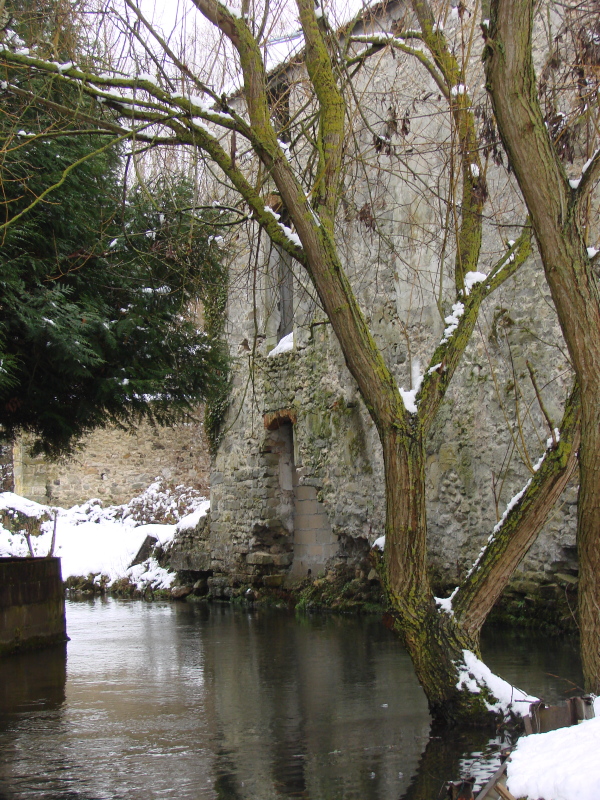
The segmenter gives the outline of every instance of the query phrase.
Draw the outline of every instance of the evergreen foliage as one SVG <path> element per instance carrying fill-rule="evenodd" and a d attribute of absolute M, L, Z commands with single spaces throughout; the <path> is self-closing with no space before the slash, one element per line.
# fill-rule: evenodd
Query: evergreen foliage
<path fill-rule="evenodd" d="M 0 223 L 7 223 L 0 237 L 0 423 L 3 437 L 10 439 L 23 430 L 35 435 L 35 449 L 52 455 L 69 451 L 85 431 L 114 422 L 128 428 L 142 417 L 164 425 L 183 418 L 198 402 L 220 393 L 227 378 L 226 361 L 215 324 L 209 334 L 200 329 L 198 301 L 209 301 L 226 277 L 211 221 L 194 217 L 192 187 L 183 181 L 171 183 L 163 179 L 143 188 L 135 186 L 124 202 L 122 155 L 95 131 L 85 131 L 51 111 L 15 106 L 5 102 L 0 123 L 0 173 L 2 184 Z M 51 78 L 35 91 L 64 105 L 84 102 L 75 95 L 57 97 Z M 4 76 L 14 84 L 29 79 L 14 70 Z"/>

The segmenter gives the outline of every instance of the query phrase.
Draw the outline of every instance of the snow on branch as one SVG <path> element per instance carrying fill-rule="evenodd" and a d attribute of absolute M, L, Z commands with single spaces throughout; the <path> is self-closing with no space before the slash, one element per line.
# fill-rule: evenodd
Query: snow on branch
<path fill-rule="evenodd" d="M 538 698 L 534 697 L 513 686 L 503 679 L 493 673 L 475 654 L 468 650 L 463 650 L 463 662 L 457 664 L 459 671 L 458 690 L 468 690 L 473 694 L 482 694 L 487 708 L 492 713 L 500 714 L 505 718 L 511 715 L 524 716 L 529 713 L 530 703 L 537 702 Z"/>
<path fill-rule="evenodd" d="M 588 173 L 591 175 L 591 179 L 595 178 L 594 172 L 599 169 L 600 161 L 600 148 L 594 152 L 591 158 L 586 161 L 582 168 L 580 176 L 578 178 L 569 180 L 570 187 L 575 190 L 580 188 L 582 182 Z M 593 166 L 595 168 L 590 171 Z"/>
<path fill-rule="evenodd" d="M 404 404 L 405 409 L 412 414 L 416 414 L 418 411 L 416 398 L 420 389 L 424 377 L 420 368 L 420 363 L 418 359 L 413 359 L 411 367 L 411 383 L 412 387 L 409 391 L 399 386 L 399 392 Z"/>

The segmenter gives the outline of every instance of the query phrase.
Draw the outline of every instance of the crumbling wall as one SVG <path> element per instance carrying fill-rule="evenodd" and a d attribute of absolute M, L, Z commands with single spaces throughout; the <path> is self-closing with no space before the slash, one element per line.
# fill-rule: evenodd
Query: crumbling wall
<path fill-rule="evenodd" d="M 74 456 L 67 460 L 51 462 L 42 457 L 33 457 L 28 454 L 26 440 L 19 441 L 13 449 L 14 491 L 32 500 L 68 507 L 92 498 L 99 498 L 106 504 L 119 504 L 127 501 L 141 492 L 156 478 L 160 477 L 176 485 L 182 484 L 208 491 L 208 478 L 210 466 L 209 449 L 204 436 L 202 423 L 183 423 L 169 427 L 159 427 L 143 422 L 131 434 L 115 428 L 100 429 L 87 436 Z"/>
<path fill-rule="evenodd" d="M 202 545 L 216 590 L 252 582 L 281 583 L 337 565 L 363 562 L 374 540 L 384 532 L 384 476 L 379 438 L 312 287 L 299 266 L 288 264 L 250 223 L 246 235 L 236 233 L 237 260 L 232 264 L 227 333 L 235 369 L 230 404 L 211 478 L 211 521 Z M 383 50 L 358 73 L 354 88 L 360 110 L 348 115 L 354 127 L 346 142 L 346 157 L 355 151 L 355 162 L 348 160 L 335 235 L 342 261 L 367 322 L 389 368 L 401 388 L 413 389 L 417 373 L 422 374 L 444 332 L 457 295 L 453 284 L 455 207 L 446 205 L 450 182 L 459 180 L 450 167 L 455 155 L 448 103 L 430 76 L 408 57 Z M 482 306 L 478 324 L 427 441 L 427 506 L 432 569 L 439 583 L 451 584 L 471 566 L 512 496 L 524 486 L 551 433 L 538 401 L 528 366 L 534 371 L 549 415 L 557 425 L 572 376 L 540 262 L 534 254 L 520 271 L 490 296 Z M 486 274 L 505 260 L 527 217 L 499 144 L 489 132 L 491 119 L 478 55 L 474 49 L 469 92 L 487 151 L 482 191 L 489 192 L 479 269 Z M 575 487 L 566 491 L 514 581 L 526 594 L 532 586 L 549 585 L 549 597 L 575 579 Z M 289 526 L 279 472 L 281 455 L 272 450 L 270 425 L 278 416 L 289 419 L 295 472 L 293 530 Z M 299 564 L 298 505 L 309 494 L 320 536 L 321 556 L 311 566 Z M 290 119 L 310 97 L 300 67 L 289 66 Z M 269 356 L 288 328 L 290 304 L 293 308 L 294 349 Z M 461 15 L 449 15 L 445 35 L 460 38 Z M 301 171 L 304 153 L 293 153 L 292 163 Z M 402 14 L 402 4 L 390 4 L 390 13 Z"/>
<path fill-rule="evenodd" d="M 212 571 L 240 584 L 279 576 L 282 583 L 307 574 L 276 555 L 281 546 L 265 537 L 285 528 L 278 474 L 279 458 L 270 443 L 269 424 L 279 413 L 288 417 L 293 438 L 296 503 L 311 491 L 311 501 L 327 518 L 336 546 L 309 568 L 317 575 L 335 564 L 361 561 L 375 539 L 384 532 L 384 483 L 381 450 L 376 431 L 345 365 L 337 342 L 328 323 L 297 328 L 295 349 L 269 358 L 265 344 L 252 362 L 252 392 L 247 390 L 249 358 L 243 353 L 236 362 L 236 377 L 225 433 L 212 473 L 210 535 L 204 540 Z M 440 583 L 451 583 L 469 568 L 511 497 L 523 486 L 531 473 L 526 462 L 535 463 L 543 451 L 549 434 L 527 378 L 526 357 L 542 372 L 554 374 L 551 391 L 545 393 L 548 408 L 557 422 L 570 378 L 564 357 L 553 343 L 561 339 L 538 265 L 533 261 L 483 308 L 480 330 L 474 336 L 427 443 L 427 475 L 429 534 L 433 568 Z M 569 585 L 576 573 L 575 544 L 576 486 L 568 489 L 518 573 L 515 584 L 527 592 L 538 584 Z M 396 347 L 399 384 L 406 380 L 406 354 Z M 379 326 L 376 332 L 382 343 L 398 341 L 392 327 Z M 294 535 L 287 530 L 282 537 L 288 552 L 294 554 Z M 385 298 L 385 291 L 370 305 L 372 317 L 376 317 Z M 523 418 L 519 421 L 515 408 L 518 402 Z"/>

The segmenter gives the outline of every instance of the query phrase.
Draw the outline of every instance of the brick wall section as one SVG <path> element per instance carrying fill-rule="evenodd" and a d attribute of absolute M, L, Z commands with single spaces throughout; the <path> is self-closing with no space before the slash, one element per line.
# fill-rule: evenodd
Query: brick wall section
<path fill-rule="evenodd" d="M 17 649 L 43 646 L 66 641 L 65 605 L 60 562 L 59 558 L 41 559 L 0 558 L 0 655 Z"/>
<path fill-rule="evenodd" d="M 143 422 L 132 435 L 112 427 L 92 433 L 82 443 L 82 448 L 72 459 L 59 462 L 50 462 L 42 457 L 32 458 L 27 452 L 26 443 L 18 442 L 14 449 L 14 491 L 32 500 L 68 507 L 96 497 L 106 505 L 123 503 L 140 493 L 158 476 L 176 485 L 180 484 L 208 491 L 209 453 L 201 422 L 180 424 L 172 427 L 155 427 Z"/>

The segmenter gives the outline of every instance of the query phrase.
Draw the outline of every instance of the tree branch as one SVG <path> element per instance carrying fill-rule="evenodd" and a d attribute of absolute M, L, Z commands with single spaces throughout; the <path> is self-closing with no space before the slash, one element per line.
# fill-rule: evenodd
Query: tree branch
<path fill-rule="evenodd" d="M 345 103 L 336 81 L 331 60 L 324 37 L 318 23 L 313 0 L 296 0 L 306 44 L 306 66 L 318 100 L 320 112 L 319 123 L 319 164 L 317 172 L 317 181 L 313 191 L 315 208 L 330 231 L 333 232 L 335 212 L 339 197 L 339 185 L 341 177 L 341 161 L 344 132 L 344 119 Z"/>
<path fill-rule="evenodd" d="M 442 340 L 434 352 L 429 368 L 424 377 L 420 393 L 417 397 L 419 404 L 419 412 L 425 431 L 431 426 L 474 329 L 481 304 L 491 293 L 515 273 L 525 262 L 531 253 L 531 229 L 525 226 L 519 238 L 502 258 L 494 265 L 485 279 L 474 284 L 469 293 L 462 292 L 454 306 L 455 312 L 453 316 L 446 318 L 447 327 Z"/>
<path fill-rule="evenodd" d="M 128 133 L 116 139 L 111 141 L 99 148 L 90 152 L 66 167 L 63 171 L 60 179 L 55 183 L 48 187 L 25 208 L 19 213 L 5 222 L 0 224 L 0 231 L 4 230 L 16 222 L 30 211 L 47 197 L 52 192 L 62 186 L 70 173 L 77 167 L 113 146 L 120 141 L 131 137 L 132 133 Z"/>
<path fill-rule="evenodd" d="M 548 516 L 576 469 L 580 434 L 581 402 L 579 387 L 576 382 L 566 403 L 560 430 L 560 439 L 555 446 L 551 437 L 541 464 L 534 475 L 494 529 L 482 553 L 454 595 L 452 605 L 456 618 L 471 636 L 477 636 L 487 616 L 525 555 L 536 539 Z"/>

